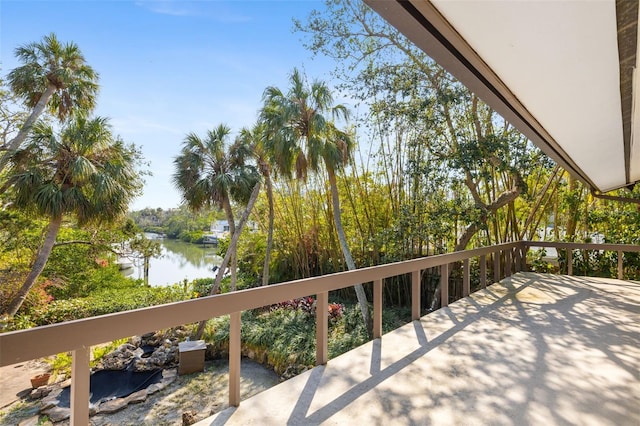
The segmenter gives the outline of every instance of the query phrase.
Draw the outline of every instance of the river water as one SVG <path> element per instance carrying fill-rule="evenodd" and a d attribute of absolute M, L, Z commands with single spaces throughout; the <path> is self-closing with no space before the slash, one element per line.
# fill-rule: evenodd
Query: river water
<path fill-rule="evenodd" d="M 214 278 L 212 270 L 214 265 L 220 266 L 222 258 L 216 254 L 216 249 L 210 245 L 206 246 L 188 243 L 179 240 L 165 239 L 154 239 L 162 244 L 162 256 L 158 258 L 151 258 L 149 269 L 149 285 L 154 286 L 163 286 L 183 282 L 184 278 L 190 281 L 196 278 Z M 129 277 L 144 279 L 142 261 L 136 261 L 136 266 L 129 270 Z M 147 238 L 155 238 L 156 234 L 146 234 Z"/>

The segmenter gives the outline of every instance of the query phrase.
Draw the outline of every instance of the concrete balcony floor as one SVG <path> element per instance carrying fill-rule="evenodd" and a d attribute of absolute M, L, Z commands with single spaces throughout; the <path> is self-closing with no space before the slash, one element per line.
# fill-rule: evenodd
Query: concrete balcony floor
<path fill-rule="evenodd" d="M 383 425 L 640 425 L 640 283 L 608 279 L 519 273 L 423 318 L 408 324 L 373 341 L 257 395 L 202 421 L 197 425 L 346 425 L 350 424 Z"/>

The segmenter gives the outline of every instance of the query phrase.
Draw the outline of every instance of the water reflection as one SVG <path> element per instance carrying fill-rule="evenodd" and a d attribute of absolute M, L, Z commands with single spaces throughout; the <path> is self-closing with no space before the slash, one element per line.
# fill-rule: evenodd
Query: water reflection
<path fill-rule="evenodd" d="M 150 259 L 149 276 L 149 283 L 153 286 L 162 286 L 177 283 L 182 283 L 185 278 L 190 281 L 196 278 L 202 278 L 213 277 L 212 269 L 214 265 L 220 266 L 222 258 L 216 254 L 216 249 L 209 245 L 205 246 L 201 245 L 186 243 L 178 240 L 164 239 L 157 239 L 163 246 L 162 253 L 162 257 Z M 142 261 L 138 261 L 133 278 L 143 278 L 143 272 Z M 155 234 L 146 234 L 148 238 L 154 238 Z"/>

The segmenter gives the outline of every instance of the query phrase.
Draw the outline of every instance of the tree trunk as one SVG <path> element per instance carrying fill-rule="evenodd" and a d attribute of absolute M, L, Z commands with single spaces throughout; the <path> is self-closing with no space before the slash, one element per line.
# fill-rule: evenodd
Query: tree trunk
<path fill-rule="evenodd" d="M 335 172 L 329 167 L 327 167 L 328 174 L 332 196 L 333 212 L 334 220 L 339 240 L 345 261 L 349 270 L 355 270 L 356 268 L 352 255 L 347 244 L 345 232 L 342 225 L 338 190 Z M 370 320 L 368 304 L 365 291 L 362 284 L 356 284 L 354 287 L 359 305 L 365 325 L 370 335 L 372 335 L 372 327 L 373 325 Z"/>
<path fill-rule="evenodd" d="M 144 282 L 145 286 L 149 287 L 149 257 L 148 255 L 144 255 L 143 266 Z"/>
<path fill-rule="evenodd" d="M 53 247 L 62 222 L 62 215 L 54 218 L 50 221 L 45 239 L 37 254 L 36 259 L 31 270 L 22 286 L 9 305 L 6 312 L 6 315 L 13 316 L 17 313 L 37 279 L 43 270 L 51 253 Z"/>
<path fill-rule="evenodd" d="M 26 138 L 33 125 L 37 120 L 45 109 L 48 102 L 56 89 L 55 85 L 49 84 L 47 88 L 40 98 L 18 133 L 7 145 L 7 151 L 0 159 L 0 173 L 3 171 L 8 161 L 11 154 L 19 148 Z"/>
<path fill-rule="evenodd" d="M 210 295 L 215 295 L 220 287 L 220 285 L 224 272 L 228 265 L 233 252 L 235 253 L 239 237 L 246 223 L 260 192 L 261 184 L 259 181 L 254 187 L 246 208 L 236 230 L 232 236 L 229 247 L 224 257 L 214 283 L 211 290 Z M 202 336 L 207 320 L 204 320 L 199 322 L 194 338 L 195 340 L 199 340 Z"/>
<path fill-rule="evenodd" d="M 566 241 L 575 241 L 575 235 L 576 231 L 579 212 L 578 207 L 579 202 L 576 194 L 577 192 L 577 180 L 573 176 L 569 175 L 569 191 L 571 202 L 569 206 L 568 213 L 568 218 L 566 230 Z"/>
<path fill-rule="evenodd" d="M 274 214 L 273 191 L 270 175 L 267 171 L 265 174 L 265 183 L 268 202 L 269 210 L 269 215 L 268 234 L 262 280 L 262 286 L 268 285 L 269 281 L 269 273 L 271 254 L 273 242 Z"/>
<path fill-rule="evenodd" d="M 223 206 L 229 225 L 229 231 L 232 239 L 235 234 L 236 230 L 235 221 L 233 216 L 233 212 L 231 208 L 230 200 L 227 198 L 223 204 Z M 231 261 L 231 291 L 235 291 L 236 289 L 237 260 L 235 250 L 230 254 L 232 254 Z M 224 276 L 224 268 L 219 269 L 219 275 L 221 272 Z M 231 248 L 229 247 L 228 251 L 231 251 Z"/>
<path fill-rule="evenodd" d="M 465 250 L 467 246 L 473 237 L 480 229 L 480 223 L 485 223 L 491 213 L 493 216 L 498 210 L 514 200 L 521 194 L 524 187 L 524 182 L 518 172 L 514 173 L 515 182 L 514 187 L 505 191 L 499 195 L 495 201 L 488 205 L 484 205 L 483 212 L 480 217 L 480 221 L 472 223 L 467 227 L 454 248 L 454 252 Z M 430 310 L 435 310 L 439 306 L 441 290 L 439 284 L 435 290 L 431 305 Z M 469 179 L 467 182 L 469 186 Z M 452 272 L 450 268 L 449 273 Z"/>

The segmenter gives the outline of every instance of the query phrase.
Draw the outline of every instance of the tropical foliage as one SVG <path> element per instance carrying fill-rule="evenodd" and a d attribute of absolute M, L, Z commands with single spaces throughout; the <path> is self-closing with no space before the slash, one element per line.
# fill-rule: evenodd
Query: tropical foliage
<path fill-rule="evenodd" d="M 113 134 L 107 118 L 91 116 L 98 90 L 97 74 L 87 63 L 76 44 L 59 42 L 54 33 L 39 42 L 18 47 L 15 52 L 22 65 L 10 71 L 7 78 L 9 90 L 2 89 L 2 138 L 0 148 L 0 220 L 4 223 L 0 236 L 5 241 L 0 256 L 0 275 L 3 279 L 1 312 L 10 317 L 16 314 L 33 289 L 36 305 L 55 297 L 78 296 L 105 286 L 115 286 L 122 280 L 107 267 L 111 243 L 131 237 L 136 231 L 128 224 L 121 222 L 133 198 L 140 193 L 143 182 L 139 169 L 141 157 L 135 146 L 126 144 Z M 15 100 L 21 100 L 30 113 L 15 108 Z M 57 119 L 61 125 L 51 126 L 52 118 Z M 38 280 L 44 271 L 47 280 Z M 67 237 L 72 232 L 76 240 Z"/>
<path fill-rule="evenodd" d="M 586 188 L 543 155 L 516 130 L 359 0 L 327 0 L 324 13 L 317 12 L 294 24 L 309 51 L 335 60 L 334 86 L 292 69 L 284 87 L 268 86 L 257 109 L 257 121 L 237 130 L 220 124 L 203 134 L 186 133 L 174 165 L 173 182 L 183 196 L 183 206 L 168 210 L 149 208 L 129 215 L 141 228 L 188 241 L 199 241 L 215 219 L 228 219 L 232 237 L 220 247 L 235 277 L 227 288 L 219 282 L 198 282 L 184 297 L 278 282 L 526 238 L 637 243 L 640 213 L 634 205 L 594 199 Z M 2 167 L 0 186 L 0 272 L 3 282 L 0 300 L 6 307 L 18 292 L 28 314 L 45 305 L 62 306 L 60 299 L 88 296 L 106 291 L 110 285 L 139 292 L 140 282 L 129 287 L 115 278 L 112 268 L 97 263 L 109 257 L 110 243 L 134 239 L 138 230 L 121 223 L 102 227 L 110 236 L 97 232 L 96 222 L 118 218 L 140 187 L 136 150 L 113 135 L 105 119 L 90 116 L 97 91 L 97 74 L 87 65 L 76 45 L 61 43 L 52 35 L 16 50 L 22 64 L 8 75 L 0 95 Z M 616 272 L 617 255 L 576 251 L 574 271 L 606 276 Z M 409 305 L 410 277 L 396 277 L 385 281 L 384 304 L 392 306 Z M 330 295 L 358 304 L 366 326 L 371 289 L 369 283 Z M 439 271 L 427 270 L 422 273 L 424 310 L 437 308 Z M 539 270 L 567 269 L 561 252 L 558 265 L 546 263 L 541 253 L 531 253 L 531 265 Z M 450 296 L 461 296 L 460 267 L 450 267 Z M 627 253 L 624 272 L 631 278 L 639 277 L 640 259 Z M 283 320 L 306 320 L 297 312 L 279 313 Z M 639 197 L 638 189 L 618 191 L 624 196 Z M 70 263 L 82 265 L 85 272 L 64 269 Z M 478 263 L 472 263 L 472 279 L 477 286 Z M 239 229 L 248 222 L 255 224 L 249 233 Z M 56 131 L 49 124 L 62 120 Z"/>
<path fill-rule="evenodd" d="M 53 33 L 39 41 L 16 48 L 15 55 L 22 65 L 12 70 L 8 76 L 9 84 L 14 95 L 22 100 L 25 106 L 32 109 L 16 136 L 5 145 L 6 152 L 0 158 L 0 173 L 4 169 L 12 153 L 21 147 L 31 129 L 43 112 L 47 109 L 63 123 L 71 114 L 87 115 L 95 106 L 98 89 L 98 75 L 86 62 L 78 46 L 74 43 L 61 43 Z"/>

